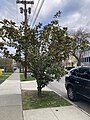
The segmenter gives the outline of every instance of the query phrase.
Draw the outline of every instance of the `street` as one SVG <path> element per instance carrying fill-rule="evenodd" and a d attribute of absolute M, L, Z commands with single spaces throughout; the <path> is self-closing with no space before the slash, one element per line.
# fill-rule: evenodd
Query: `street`
<path fill-rule="evenodd" d="M 60 95 L 61 95 L 67 99 L 68 99 L 66 92 L 65 85 L 65 80 L 63 76 L 58 83 L 57 81 L 56 81 L 49 83 L 48 87 L 53 90 Z M 74 102 L 72 102 L 86 112 L 90 114 L 90 102 L 86 101 L 82 99 L 78 100 L 80 101 Z"/>

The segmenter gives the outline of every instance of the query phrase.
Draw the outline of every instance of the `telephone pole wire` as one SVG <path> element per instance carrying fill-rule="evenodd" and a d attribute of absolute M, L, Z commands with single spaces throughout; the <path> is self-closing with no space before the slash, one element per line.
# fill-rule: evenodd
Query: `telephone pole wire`
<path fill-rule="evenodd" d="M 42 7 L 45 0 L 42 0 L 42 1 L 37 13 L 36 14 L 35 18 L 31 25 L 33 27 L 35 23 L 40 12 Z"/>

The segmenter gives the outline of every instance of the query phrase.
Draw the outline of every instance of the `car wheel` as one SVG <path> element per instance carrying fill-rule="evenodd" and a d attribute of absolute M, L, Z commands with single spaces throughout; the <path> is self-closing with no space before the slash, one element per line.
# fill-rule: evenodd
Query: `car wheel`
<path fill-rule="evenodd" d="M 67 92 L 68 98 L 72 101 L 76 101 L 77 100 L 77 96 L 75 91 L 73 87 L 69 86 L 71 87 L 68 87 Z"/>

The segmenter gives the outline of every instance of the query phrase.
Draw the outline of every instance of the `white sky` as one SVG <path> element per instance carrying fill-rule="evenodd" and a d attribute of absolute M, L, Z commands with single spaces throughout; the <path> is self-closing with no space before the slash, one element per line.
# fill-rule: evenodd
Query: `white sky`
<path fill-rule="evenodd" d="M 74 30 L 79 28 L 80 27 L 88 28 L 89 30 L 90 26 L 90 0 L 45 0 L 45 1 L 39 15 L 37 20 L 36 23 L 37 24 L 39 22 L 43 22 L 41 23 L 46 24 L 51 21 L 55 13 L 59 10 L 62 12 L 60 20 L 60 25 L 63 26 L 67 26 L 69 30 Z M 16 0 L 0 0 L 0 20 L 5 19 L 3 18 L 11 19 L 18 23 L 19 25 L 21 21 L 24 20 L 24 15 L 21 15 L 19 11 L 19 7 L 22 5 L 17 5 L 16 2 Z M 29 22 L 29 24 L 32 19 L 33 14 L 38 0 L 34 0 L 34 4 L 32 8 L 32 13 L 30 17 Z M 39 0 L 41 1 L 43 0 Z"/>
<path fill-rule="evenodd" d="M 47 24 L 52 20 L 54 15 L 55 15 L 56 12 L 60 10 L 62 12 L 59 22 L 60 20 L 60 25 L 63 26 L 68 27 L 69 30 L 72 31 L 76 30 L 81 27 L 86 28 L 90 30 L 90 0 L 45 0 L 45 1 L 39 15 L 37 20 L 36 23 L 37 25 L 39 21 L 40 22 L 44 24 L 43 25 Z M 23 5 L 18 5 L 16 4 L 16 0 L 0 0 L 0 20 L 6 19 L 10 19 L 14 21 L 18 24 L 20 24 L 24 19 L 24 15 L 21 15 L 19 11 L 20 6 L 21 6 Z M 29 18 L 29 24 L 32 19 L 33 14 L 37 3 L 38 1 L 38 0 L 34 0 L 34 5 L 32 7 L 32 12 Z M 16 52 L 13 50 L 12 48 L 12 52 Z M 1 42 L 1 38 L 0 40 Z M 40 0 L 41 1 L 43 0 Z"/>

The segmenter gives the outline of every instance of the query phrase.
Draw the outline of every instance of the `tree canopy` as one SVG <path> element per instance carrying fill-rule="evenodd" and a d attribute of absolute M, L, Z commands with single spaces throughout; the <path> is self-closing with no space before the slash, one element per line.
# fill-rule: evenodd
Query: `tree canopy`
<path fill-rule="evenodd" d="M 69 53 L 70 49 L 71 38 L 69 36 L 67 30 L 67 28 L 63 27 L 60 26 L 58 20 L 54 20 L 52 21 L 47 25 L 43 27 L 41 23 L 40 23 L 32 29 L 30 26 L 24 27 L 26 26 L 22 23 L 20 26 L 16 26 L 15 22 L 11 21 L 9 21 L 5 19 L 6 20 L 1 21 L 2 26 L 0 29 L 0 36 L 3 40 L 6 45 L 12 47 L 13 47 L 16 49 L 16 53 L 14 54 L 10 54 L 10 53 L 6 48 L 4 45 L 3 51 L 5 56 L 10 57 L 21 63 L 23 66 L 30 69 L 30 71 L 36 79 L 38 88 L 38 94 L 41 95 L 41 91 L 43 87 L 49 83 L 49 81 L 57 80 L 61 79 L 60 78 L 64 73 L 64 67 L 62 61 L 65 60 Z"/>

